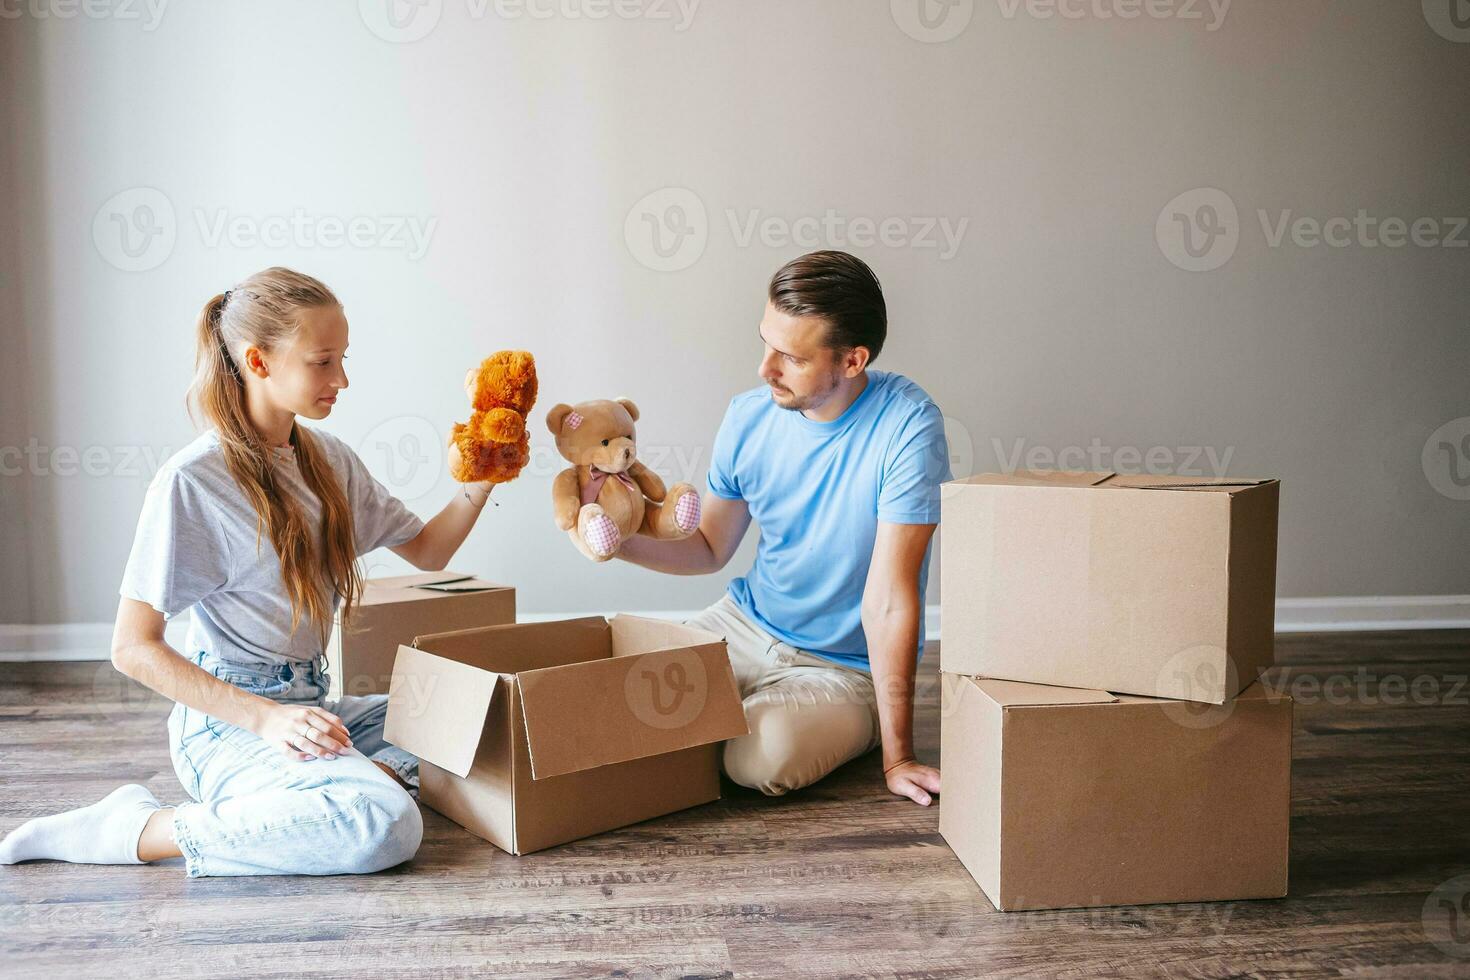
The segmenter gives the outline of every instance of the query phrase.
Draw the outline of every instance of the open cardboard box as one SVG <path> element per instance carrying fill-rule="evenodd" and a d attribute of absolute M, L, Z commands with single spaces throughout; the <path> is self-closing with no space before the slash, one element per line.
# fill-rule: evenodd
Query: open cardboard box
<path fill-rule="evenodd" d="M 1221 704 L 1252 684 L 1274 660 L 1274 615 L 1279 481 L 1021 471 L 1013 474 L 983 474 L 944 485 L 940 570 L 944 633 L 940 667 L 947 672 Z"/>
<path fill-rule="evenodd" d="M 335 624 L 327 647 L 328 667 L 331 683 L 329 697 L 387 693 L 398 647 L 421 634 L 515 622 L 515 589 L 459 572 L 439 571 L 370 579 L 365 582 L 363 593 L 354 609 L 348 632 L 344 635 L 339 622 Z"/>
<path fill-rule="evenodd" d="M 996 908 L 1002 911 L 1277 897 L 1287 894 L 1292 702 L 1259 682 L 1222 706 L 943 674 L 941 748 L 944 791 L 940 801 L 940 832 Z"/>
<path fill-rule="evenodd" d="M 743 708 L 722 637 L 667 621 L 620 615 L 472 629 L 421 636 L 398 650 L 385 727 L 385 739 L 420 757 L 420 800 L 473 833 L 513 854 L 526 853 L 719 799 L 719 742 L 748 733 Z"/>

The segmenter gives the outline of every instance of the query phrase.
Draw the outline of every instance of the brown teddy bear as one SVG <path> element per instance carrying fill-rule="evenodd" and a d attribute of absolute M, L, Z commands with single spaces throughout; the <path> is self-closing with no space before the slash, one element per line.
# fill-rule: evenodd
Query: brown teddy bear
<path fill-rule="evenodd" d="M 698 492 L 689 483 L 679 483 L 666 490 L 660 477 L 637 460 L 634 422 L 639 418 L 638 409 L 630 399 L 584 401 L 576 405 L 558 404 L 548 414 L 547 423 L 561 455 L 574 465 L 557 475 L 552 490 L 556 526 L 568 532 L 574 544 L 590 559 L 600 562 L 610 559 L 631 535 L 640 533 L 657 539 L 674 540 L 689 537 L 699 526 L 701 506 Z"/>
<path fill-rule="evenodd" d="M 485 482 L 500 484 L 515 479 L 530 458 L 527 419 L 537 397 L 538 382 L 534 359 L 530 353 L 522 351 L 499 351 L 466 374 L 465 390 L 473 408 L 468 424 L 455 423 L 450 436 L 448 453 L 451 476 L 460 483 Z"/>

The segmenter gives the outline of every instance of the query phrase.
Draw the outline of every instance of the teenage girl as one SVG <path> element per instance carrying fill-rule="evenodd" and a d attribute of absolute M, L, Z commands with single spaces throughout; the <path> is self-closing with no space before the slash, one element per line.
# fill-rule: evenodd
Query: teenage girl
<path fill-rule="evenodd" d="M 91 806 L 26 822 L 0 842 L 0 864 L 35 859 L 104 864 L 144 863 L 183 855 L 189 875 L 372 873 L 409 860 L 419 847 L 423 827 L 415 798 L 417 761 L 382 738 L 387 696 L 350 697 L 328 703 L 323 649 L 340 603 L 345 628 L 362 583 L 357 558 L 385 546 L 420 569 L 442 569 L 465 539 L 491 492 L 488 484 L 469 485 L 426 525 L 377 483 L 354 452 L 340 440 L 297 419 L 325 419 L 348 382 L 344 368 L 349 328 L 340 303 L 324 283 L 287 269 L 271 267 L 210 300 L 200 315 L 191 402 L 209 429 L 165 464 L 148 490 L 122 586 L 111 657 L 118 670 L 176 702 L 168 723 L 173 766 L 192 802 L 165 807 L 143 785 L 125 785 Z M 164 643 L 165 619 L 192 610 L 186 653 Z"/>

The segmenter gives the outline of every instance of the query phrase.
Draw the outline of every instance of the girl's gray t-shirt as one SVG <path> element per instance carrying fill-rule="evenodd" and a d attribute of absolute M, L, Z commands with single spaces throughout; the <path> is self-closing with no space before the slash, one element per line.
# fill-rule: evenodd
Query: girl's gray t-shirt
<path fill-rule="evenodd" d="M 292 633 L 291 612 L 277 554 L 265 529 L 257 536 L 257 514 L 227 468 L 217 434 L 209 430 L 173 456 L 161 468 L 148 488 L 119 595 L 147 603 L 170 619 L 189 609 L 192 613 L 185 655 L 206 651 L 227 662 L 251 665 L 275 665 L 291 661 L 315 661 L 324 651 L 316 626 L 303 618 Z M 307 430 L 344 489 L 353 517 L 357 556 L 412 540 L 425 525 L 374 478 L 355 452 L 339 439 L 316 428 Z M 300 475 L 293 449 L 275 447 L 276 481 L 296 498 L 313 533 L 320 534 L 321 506 Z"/>

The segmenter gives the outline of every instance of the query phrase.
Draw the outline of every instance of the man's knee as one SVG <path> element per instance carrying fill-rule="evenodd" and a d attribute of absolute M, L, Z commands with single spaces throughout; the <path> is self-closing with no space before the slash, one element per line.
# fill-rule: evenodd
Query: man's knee
<path fill-rule="evenodd" d="M 793 777 L 797 756 L 788 745 L 772 744 L 761 739 L 753 725 L 751 734 L 726 741 L 723 752 L 723 765 L 727 776 L 738 785 L 757 790 L 769 796 L 778 796 L 802 787 Z"/>
<path fill-rule="evenodd" d="M 750 734 L 726 741 L 722 754 L 726 775 L 738 784 L 774 797 L 811 785 L 864 750 L 871 736 L 871 724 L 866 707 L 829 705 L 826 710 L 816 711 L 799 699 L 767 691 L 746 699 L 745 708 Z"/>

